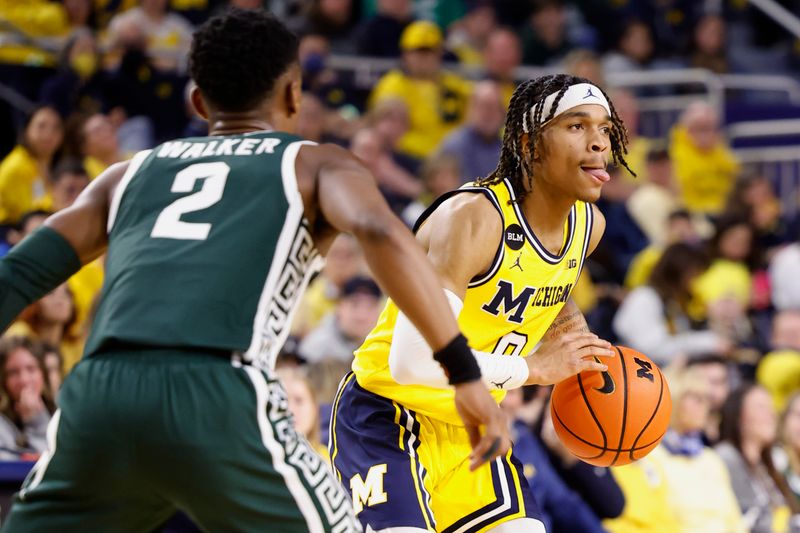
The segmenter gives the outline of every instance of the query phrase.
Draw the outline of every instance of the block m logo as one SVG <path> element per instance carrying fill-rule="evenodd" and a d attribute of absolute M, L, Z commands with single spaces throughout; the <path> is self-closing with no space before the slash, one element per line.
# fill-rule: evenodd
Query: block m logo
<path fill-rule="evenodd" d="M 497 285 L 498 289 L 490 303 L 482 305 L 483 310 L 493 315 L 498 316 L 502 304 L 504 314 L 508 316 L 508 320 L 517 324 L 521 324 L 524 318 L 523 314 L 530 300 L 536 294 L 536 288 L 526 286 L 518 296 L 514 297 L 514 291 L 513 284 L 504 280 L 499 280 Z"/>
<path fill-rule="evenodd" d="M 352 494 L 354 511 L 356 515 L 360 513 L 365 506 L 370 506 L 386 502 L 388 497 L 383 487 L 384 479 L 387 469 L 387 464 L 380 464 L 371 467 L 368 472 L 365 480 L 358 474 L 354 475 L 350 480 L 350 487 Z"/>

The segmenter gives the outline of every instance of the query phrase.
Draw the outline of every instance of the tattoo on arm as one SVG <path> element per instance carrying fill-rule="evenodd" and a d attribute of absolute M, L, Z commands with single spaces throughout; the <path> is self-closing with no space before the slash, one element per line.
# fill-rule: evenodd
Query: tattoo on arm
<path fill-rule="evenodd" d="M 558 316 L 545 333 L 543 340 L 551 340 L 570 332 L 590 332 L 589 328 L 584 316 L 580 310 L 576 309 L 567 314 Z"/>

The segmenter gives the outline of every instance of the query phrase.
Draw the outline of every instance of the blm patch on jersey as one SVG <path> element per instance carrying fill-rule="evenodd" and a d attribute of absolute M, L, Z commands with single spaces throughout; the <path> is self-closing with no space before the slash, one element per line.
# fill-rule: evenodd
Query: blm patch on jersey
<path fill-rule="evenodd" d="M 518 250 L 523 247 L 525 240 L 524 234 L 522 228 L 517 224 L 511 224 L 505 228 L 505 242 L 507 246 L 513 250 Z"/>

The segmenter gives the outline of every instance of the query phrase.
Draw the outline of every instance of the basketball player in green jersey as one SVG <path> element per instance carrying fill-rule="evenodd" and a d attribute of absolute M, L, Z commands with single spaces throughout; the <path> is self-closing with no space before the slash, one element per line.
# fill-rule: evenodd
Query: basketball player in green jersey
<path fill-rule="evenodd" d="M 58 212 L 0 262 L 0 325 L 6 327 L 23 308 L 59 285 L 84 264 L 107 252 L 106 279 L 85 356 L 66 381 L 48 435 L 48 448 L 24 483 L 3 532 L 151 531 L 180 508 L 207 531 L 346 532 L 359 530 L 348 497 L 323 462 L 294 431 L 283 391 L 272 374 L 273 361 L 287 335 L 295 304 L 337 231 L 356 235 L 377 280 L 422 332 L 455 386 L 457 404 L 473 443 L 473 462 L 476 466 L 506 453 L 510 444 L 503 417 L 480 380 L 480 370 L 458 328 L 435 274 L 413 237 L 388 209 L 367 170 L 344 149 L 305 142 L 290 134 L 296 123 L 301 88 L 297 40 L 276 18 L 260 11 L 231 11 L 204 24 L 194 35 L 189 68 L 197 86 L 191 100 L 209 123 L 209 137 L 177 140 L 139 153 L 130 161 L 113 166 L 94 181 L 71 208 Z"/>

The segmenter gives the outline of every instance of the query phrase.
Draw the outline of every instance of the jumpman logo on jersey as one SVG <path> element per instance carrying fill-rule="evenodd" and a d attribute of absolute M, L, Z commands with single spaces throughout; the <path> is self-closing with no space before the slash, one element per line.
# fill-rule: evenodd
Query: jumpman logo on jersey
<path fill-rule="evenodd" d="M 516 267 L 517 267 L 522 271 L 524 272 L 523 268 L 521 266 L 520 261 L 522 253 L 520 253 L 516 259 L 514 264 L 509 268 L 512 269 Z"/>
<path fill-rule="evenodd" d="M 513 377 L 511 376 L 510 375 L 507 379 L 501 382 L 496 382 L 492 381 L 491 383 L 498 389 L 503 389 L 505 384 Z"/>
<path fill-rule="evenodd" d="M 585 99 L 590 97 L 597 98 L 599 97 L 595 95 L 593 93 L 592 87 L 588 87 L 586 95 L 582 98 Z"/>

